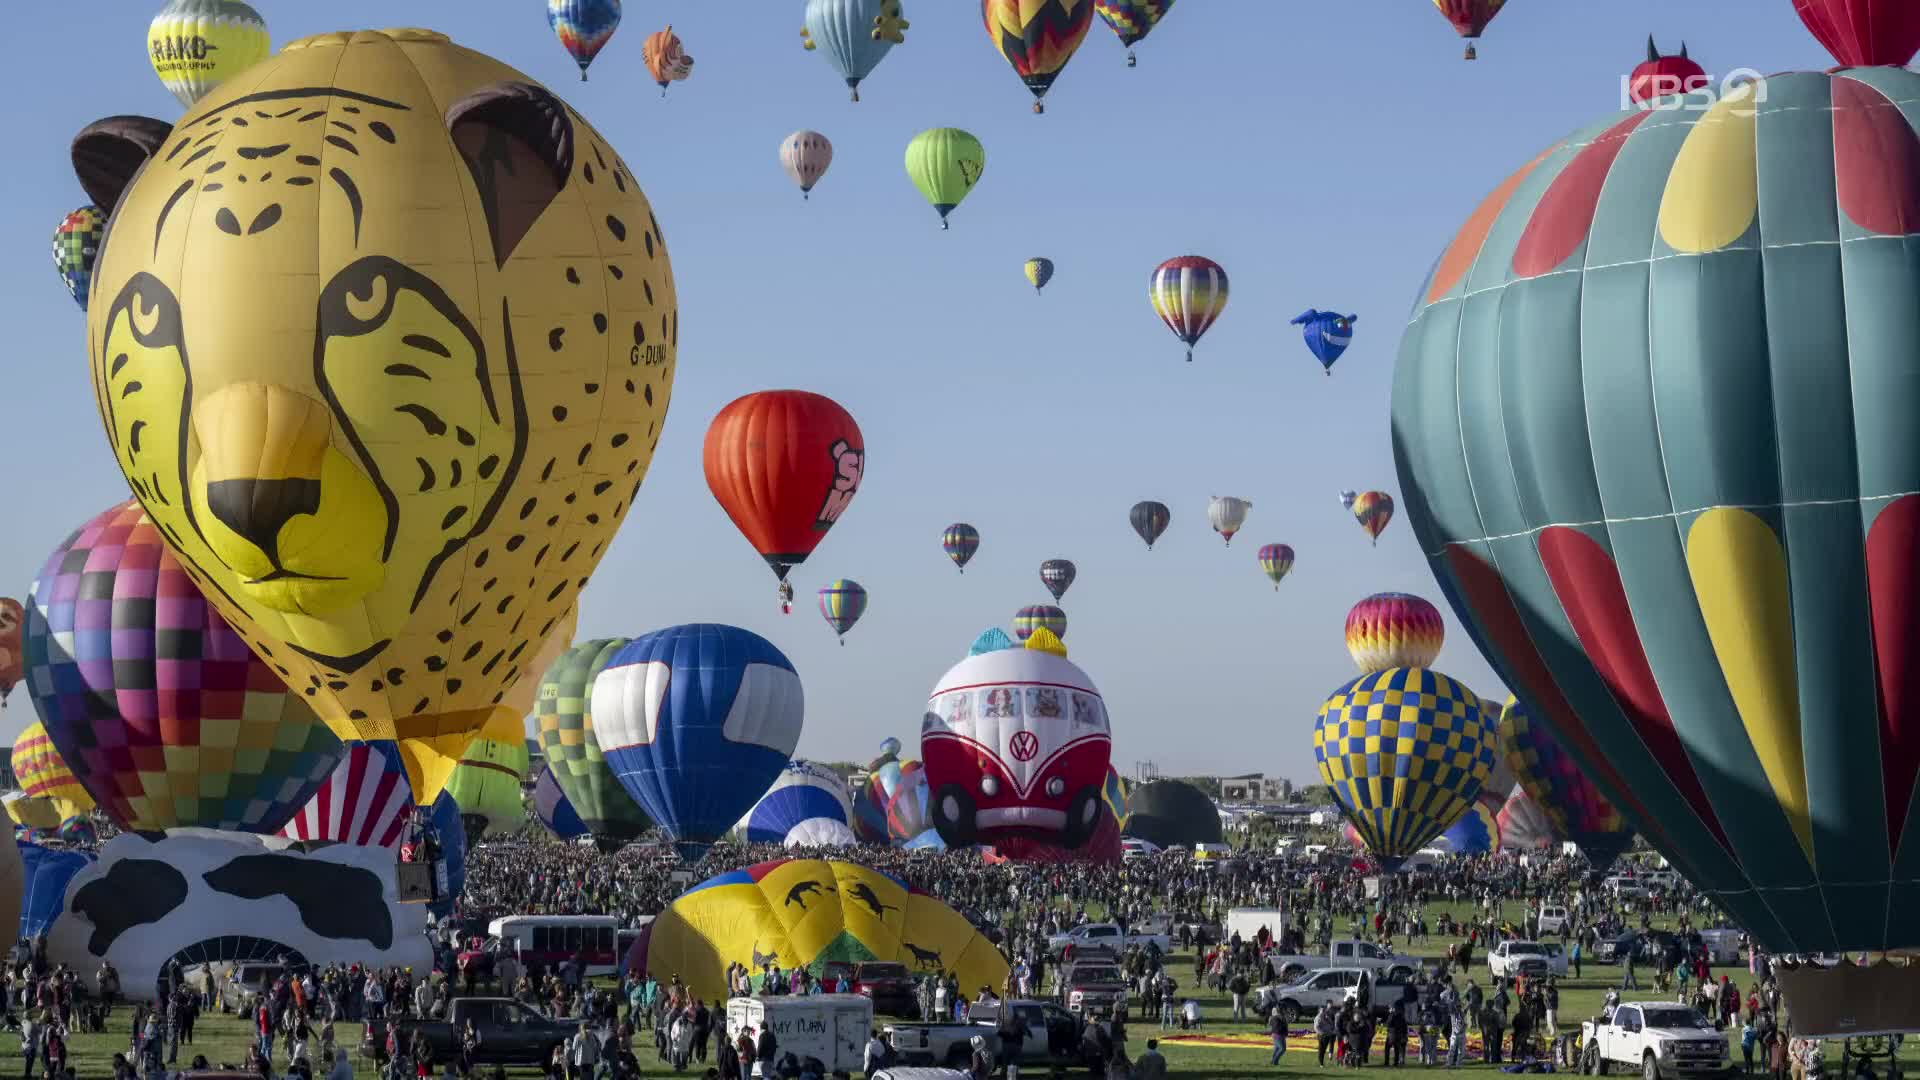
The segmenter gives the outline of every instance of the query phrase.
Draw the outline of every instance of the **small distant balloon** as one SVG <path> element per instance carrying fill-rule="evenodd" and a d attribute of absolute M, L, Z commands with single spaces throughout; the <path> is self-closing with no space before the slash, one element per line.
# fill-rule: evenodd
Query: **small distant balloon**
<path fill-rule="evenodd" d="M 270 56 L 271 41 L 267 26 L 256 10 L 239 0 L 171 0 L 150 22 L 147 45 L 153 69 L 166 87 L 185 107 L 190 108 L 234 74 Z"/>
<path fill-rule="evenodd" d="M 1229 545 L 1233 537 L 1243 524 L 1253 504 L 1247 500 L 1235 497 L 1223 497 L 1215 496 L 1210 499 L 1208 510 L 1209 520 L 1214 530 L 1222 535 L 1225 542 Z"/>
<path fill-rule="evenodd" d="M 844 636 L 854 625 L 866 610 L 868 598 L 867 590 L 857 582 L 850 579 L 836 579 L 820 589 L 818 595 L 821 612 L 844 646 Z"/>
<path fill-rule="evenodd" d="M 1027 260 L 1024 265 L 1024 273 L 1039 295 L 1054 274 L 1054 263 L 1049 258 L 1040 257 Z"/>
<path fill-rule="evenodd" d="M 1147 37 L 1173 4 L 1174 0 L 1095 0 L 1095 12 L 1112 30 L 1127 49 L 1127 67 L 1132 68 L 1138 63 L 1132 46 Z"/>
<path fill-rule="evenodd" d="M 1063 609 L 1053 605 L 1033 605 L 1022 608 L 1016 613 L 1013 626 L 1015 638 L 1021 642 L 1026 642 L 1035 631 L 1043 627 L 1059 638 L 1064 639 L 1067 627 L 1067 616 Z"/>
<path fill-rule="evenodd" d="M 1358 496 L 1357 492 L 1349 490 L 1344 490 L 1339 493 L 1339 499 L 1343 509 L 1351 511 L 1352 507 Z"/>
<path fill-rule="evenodd" d="M 1377 546 L 1378 538 L 1391 521 L 1395 508 L 1394 500 L 1387 493 L 1379 491 L 1367 491 L 1355 497 L 1349 508 L 1363 529 Z"/>
<path fill-rule="evenodd" d="M 1227 276 L 1220 264 L 1202 256 L 1188 255 L 1165 260 L 1150 276 L 1150 299 L 1157 314 L 1187 349 L 1186 358 L 1190 363 L 1194 346 L 1222 314 L 1227 302 L 1229 289 Z"/>
<path fill-rule="evenodd" d="M 801 190 L 804 198 L 810 197 L 810 192 L 827 171 L 833 159 L 833 148 L 829 139 L 822 134 L 809 130 L 802 130 L 789 135 L 783 142 L 780 149 L 780 158 L 783 169 Z"/>
<path fill-rule="evenodd" d="M 974 135 L 956 128 L 935 128 L 921 132 L 910 143 L 905 154 L 905 167 L 910 177 L 923 196 L 938 212 L 943 230 L 948 228 L 947 217 L 967 196 L 984 173 L 984 147 Z"/>
<path fill-rule="evenodd" d="M 1273 582 L 1276 592 L 1280 582 L 1288 575 L 1293 567 L 1295 559 L 1295 552 L 1289 545 L 1281 543 L 1266 544 L 1258 551 L 1258 563 L 1264 574 Z"/>
<path fill-rule="evenodd" d="M 622 14 L 621 0 L 548 0 L 548 21 L 563 47 L 575 61 L 581 73 L 581 81 L 587 81 L 587 69 L 618 28 Z"/>
<path fill-rule="evenodd" d="M 942 537 L 942 548 L 963 574 L 965 567 L 977 552 L 980 542 L 980 534 L 974 526 L 964 523 L 955 523 L 946 529 Z"/>
<path fill-rule="evenodd" d="M 1134 530 L 1146 544 L 1149 551 L 1160 536 L 1164 533 L 1170 522 L 1170 510 L 1164 503 L 1148 500 L 1136 503 L 1130 510 L 1129 519 Z"/>
<path fill-rule="evenodd" d="M 643 58 L 650 74 L 665 96 L 667 88 L 671 82 L 685 80 L 690 76 L 694 61 L 685 51 L 681 40 L 668 24 L 664 29 L 649 35 L 643 46 Z"/>
<path fill-rule="evenodd" d="M 821 51 L 844 79 L 853 101 L 860 101 L 859 85 L 895 45 L 904 43 L 904 33 L 911 25 L 902 15 L 901 0 L 808 0 L 801 37 L 807 51 Z"/>
<path fill-rule="evenodd" d="M 1352 343 L 1353 325 L 1357 320 L 1358 315 L 1340 315 L 1336 313 L 1311 309 L 1292 320 L 1292 325 L 1302 326 L 1307 347 L 1321 364 L 1327 375 L 1331 376 L 1331 368 Z"/>
<path fill-rule="evenodd" d="M 1039 573 L 1043 584 L 1053 596 L 1056 601 L 1060 600 L 1077 576 L 1077 569 L 1070 560 L 1055 558 L 1044 561 L 1040 566 Z"/>
<path fill-rule="evenodd" d="M 89 205 L 75 210 L 66 216 L 57 227 L 52 241 L 52 256 L 55 267 L 70 294 L 83 311 L 87 307 L 93 270 L 105 229 L 106 215 L 99 207 Z"/>

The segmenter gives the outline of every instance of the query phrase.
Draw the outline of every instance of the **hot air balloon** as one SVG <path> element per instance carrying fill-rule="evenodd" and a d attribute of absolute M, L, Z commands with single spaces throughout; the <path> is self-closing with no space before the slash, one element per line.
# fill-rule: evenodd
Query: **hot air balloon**
<path fill-rule="evenodd" d="M 931 791 L 923 762 L 909 759 L 901 764 L 898 782 L 889 797 L 887 808 L 888 840 L 894 846 L 916 850 L 921 849 L 944 850 L 947 845 L 943 836 L 938 832 L 932 810 Z"/>
<path fill-rule="evenodd" d="M 579 67 L 582 82 L 587 81 L 587 69 L 618 28 L 622 14 L 621 0 L 548 0 L 547 5 L 549 25 Z"/>
<path fill-rule="evenodd" d="M 636 943 L 629 973 L 644 972 L 663 984 L 677 974 L 693 994 L 711 1000 L 728 996 L 727 969 L 737 962 L 759 979 L 766 963 L 820 971 L 828 961 L 898 963 L 910 969 L 936 963 L 969 987 L 1004 987 L 1010 970 L 1001 951 L 947 904 L 886 874 L 847 862 L 818 860 L 779 860 L 729 871 L 690 888 L 643 931 L 644 950 Z"/>
<path fill-rule="evenodd" d="M 1156 780 L 1132 786 L 1128 798 L 1129 816 L 1124 835 L 1141 839 L 1160 847 L 1182 846 L 1190 848 L 1198 843 L 1222 843 L 1223 835 L 1218 809 L 1211 798 L 1187 782 L 1176 780 Z"/>
<path fill-rule="evenodd" d="M 888 763 L 897 761 L 903 747 L 902 741 L 895 737 L 889 737 L 882 740 L 878 746 L 878 754 L 866 767 L 869 772 L 879 769 Z"/>
<path fill-rule="evenodd" d="M 829 768 L 806 760 L 791 760 L 767 791 L 740 822 L 740 829 L 748 843 L 775 843 L 790 847 L 849 846 L 857 841 L 851 826 L 851 800 L 845 780 Z"/>
<path fill-rule="evenodd" d="M 1212 496 L 1209 503 L 1208 517 L 1214 531 L 1222 535 L 1225 542 L 1230 545 L 1231 539 L 1244 523 L 1252 503 L 1241 498 Z"/>
<path fill-rule="evenodd" d="M 1358 493 L 1350 490 L 1344 490 L 1339 493 L 1339 499 L 1343 509 L 1351 511 L 1353 505 L 1358 497 Z"/>
<path fill-rule="evenodd" d="M 1130 803 L 1130 785 L 1110 764 L 1107 777 L 1103 787 L 1103 798 L 1119 827 L 1124 830 L 1131 816 Z"/>
<path fill-rule="evenodd" d="M 1577 845 L 1596 871 L 1603 871 L 1632 845 L 1633 833 L 1627 822 L 1545 724 L 1534 721 L 1517 701 L 1510 698 L 1498 721 L 1502 753 L 1520 785 L 1552 822 L 1555 835 Z"/>
<path fill-rule="evenodd" d="M 1525 851 L 1548 851 L 1561 842 L 1555 831 L 1552 819 L 1531 795 L 1522 790 L 1513 792 L 1504 804 L 1498 818 L 1503 849 Z"/>
<path fill-rule="evenodd" d="M 602 748 L 593 722 L 591 688 L 597 676 L 631 639 L 620 637 L 582 641 L 561 655 L 540 677 L 536 708 L 536 725 L 539 744 L 549 773 L 585 826 L 604 848 L 640 838 L 653 824 L 614 774 Z"/>
<path fill-rule="evenodd" d="M 1920 853 L 1911 807 L 1920 757 L 1915 575 L 1920 455 L 1914 454 L 1910 279 L 1902 258 L 1920 227 L 1913 208 L 1920 135 L 1897 104 L 1920 96 L 1920 74 L 1881 67 L 1773 75 L 1680 110 L 1633 110 L 1607 116 L 1527 165 L 1481 205 L 1426 281 L 1401 346 L 1391 411 L 1396 464 L 1417 540 L 1450 602 L 1495 671 L 1622 813 L 1683 875 L 1773 954 L 1920 946 L 1920 931 L 1900 916 Z M 1851 11 L 1911 19 L 1911 6 L 1850 4 Z M 1518 349 L 1525 351 L 1526 378 L 1509 382 Z M 1499 309 L 1498 330 L 1476 315 Z"/>
<path fill-rule="evenodd" d="M 867 590 L 856 581 L 842 578 L 836 579 L 820 589 L 818 595 L 819 606 L 823 617 L 835 631 L 840 644 L 844 647 L 844 637 L 866 610 L 868 597 Z"/>
<path fill-rule="evenodd" d="M 1647 43 L 1647 60 L 1633 69 L 1629 77 L 1629 93 L 1632 101 L 1643 104 L 1667 97 L 1697 92 L 1708 88 L 1711 81 L 1703 67 L 1689 59 L 1684 41 L 1679 54 L 1672 56 L 1662 56 L 1651 34 Z"/>
<path fill-rule="evenodd" d="M 888 841 L 887 812 L 888 795 L 879 773 L 871 773 L 866 783 L 855 788 L 852 793 L 850 822 L 860 842 L 885 845 Z M 897 777 L 897 764 L 890 766 Z"/>
<path fill-rule="evenodd" d="M 1155 501 L 1143 501 L 1135 504 L 1130 510 L 1129 519 L 1134 530 L 1146 544 L 1149 552 L 1158 538 L 1164 533 L 1170 522 L 1170 510 L 1165 504 Z"/>
<path fill-rule="evenodd" d="M 648 35 L 643 45 L 643 59 L 652 78 L 661 89 L 661 97 L 665 97 L 668 85 L 674 81 L 683 81 L 689 77 L 694 63 L 693 58 L 685 53 L 682 41 L 672 30 L 669 23 L 665 28 Z"/>
<path fill-rule="evenodd" d="M 1137 64 L 1133 46 L 1146 37 L 1164 16 L 1175 0 L 1095 0 L 1095 12 L 1119 38 L 1122 44 L 1127 47 L 1127 66 L 1131 68 Z"/>
<path fill-rule="evenodd" d="M 1193 348 L 1224 311 L 1228 297 L 1228 280 L 1224 269 L 1212 260 L 1201 256 L 1189 255 L 1165 260 L 1152 274 L 1150 280 L 1150 299 L 1156 312 L 1177 338 L 1188 346 L 1186 358 L 1191 363 Z"/>
<path fill-rule="evenodd" d="M 56 747 L 42 722 L 34 722 L 27 725 L 16 739 L 11 751 L 10 766 L 21 791 L 30 798 L 47 800 L 56 818 L 45 827 L 52 827 L 90 812 L 95 806 L 94 799 L 83 786 Z"/>
<path fill-rule="evenodd" d="M 513 833 L 526 823 L 522 789 L 528 777 L 530 757 L 525 738 L 523 722 L 519 716 L 498 715 L 472 740 L 445 784 L 445 794 L 457 802 L 465 833 L 470 842 L 489 834 Z"/>
<path fill-rule="evenodd" d="M 1063 609 L 1053 605 L 1032 605 L 1019 609 L 1014 618 L 1013 625 L 1014 637 L 1020 642 L 1026 642 L 1037 629 L 1045 628 L 1058 638 L 1064 639 L 1067 627 L 1067 616 Z"/>
<path fill-rule="evenodd" d="M 910 143 L 906 151 L 905 164 L 908 175 L 923 196 L 939 213 L 943 230 L 948 228 L 947 216 L 965 199 L 984 172 L 985 154 L 980 141 L 969 133 L 956 128 L 935 128 L 921 132 Z"/>
<path fill-rule="evenodd" d="M 704 439 L 703 464 L 708 486 L 734 523 L 784 585 L 791 567 L 802 563 L 844 513 L 857 492 L 864 471 L 864 441 L 857 423 L 839 404 L 821 395 L 795 389 L 751 393 L 732 402 L 715 417 Z"/>
<path fill-rule="evenodd" d="M 1353 660 L 1363 674 L 1401 667 L 1429 667 L 1438 657 L 1444 642 L 1445 626 L 1437 607 L 1419 596 L 1396 592 L 1370 595 L 1354 605 L 1346 619 L 1346 643 Z"/>
<path fill-rule="evenodd" d="M 1295 559 L 1295 552 L 1289 545 L 1281 543 L 1266 544 L 1258 551 L 1258 563 L 1264 574 L 1273 582 L 1276 592 L 1279 584 L 1292 569 Z"/>
<path fill-rule="evenodd" d="M 542 771 L 535 785 L 532 800 L 536 818 L 557 837 L 564 840 L 571 840 L 588 834 L 589 829 L 560 786 L 551 768 Z"/>
<path fill-rule="evenodd" d="M 5 703 L 13 688 L 24 675 L 24 636 L 25 612 L 20 602 L 10 597 L 0 597 L 0 708 L 4 708 Z"/>
<path fill-rule="evenodd" d="M 1442 674 L 1423 668 L 1397 668 L 1363 675 L 1335 691 L 1321 709 L 1313 737 L 1315 758 L 1323 779 L 1347 817 L 1365 839 L 1369 851 L 1389 873 L 1467 813 L 1494 768 L 1497 734 L 1485 727 L 1480 702 L 1471 690 Z"/>
<path fill-rule="evenodd" d="M 107 215 L 96 206 L 84 206 L 67 215 L 57 227 L 52 241 L 52 256 L 55 267 L 70 294 L 84 312 L 87 306 L 92 275 L 100 243 L 104 237 Z"/>
<path fill-rule="evenodd" d="M 151 832 L 181 825 L 274 834 L 300 810 L 338 764 L 344 748 L 307 704 L 313 695 L 294 694 L 212 606 L 137 502 L 128 501 L 88 521 L 51 554 L 33 588 L 26 629 L 27 686 L 54 746 L 93 798 L 123 828 Z"/>
<path fill-rule="evenodd" d="M 688 624 L 649 633 L 624 646 L 592 682 L 592 707 L 595 732 L 614 772 L 631 795 L 689 859 L 696 858 L 729 829 L 768 788 L 790 758 L 802 728 L 803 697 L 800 679 L 791 662 L 772 643 L 746 630 L 718 624 Z"/>
<path fill-rule="evenodd" d="M 1507 0 L 1434 0 L 1435 6 L 1453 26 L 1460 36 L 1468 40 L 1464 56 L 1467 61 L 1477 59 L 1476 42 L 1486 27 L 1501 11 Z"/>
<path fill-rule="evenodd" d="M 303 841 L 332 841 L 360 846 L 397 847 L 415 805 L 398 748 L 393 743 L 348 743 L 338 765 L 311 798 L 280 831 L 280 835 Z"/>
<path fill-rule="evenodd" d="M 982 14 L 986 29 L 996 48 L 1022 79 L 1034 98 L 1033 112 L 1044 113 L 1043 98 L 1085 38 L 1093 16 L 1094 0 L 982 0 Z"/>
<path fill-rule="evenodd" d="M 1052 278 L 1054 271 L 1054 265 L 1051 259 L 1038 257 L 1027 260 L 1024 265 L 1025 276 L 1035 289 L 1038 296 L 1045 286 Z"/>
<path fill-rule="evenodd" d="M 1908 66 L 1920 49 L 1920 14 L 1909 5 L 1877 3 L 1872 0 L 1794 0 L 1794 5 L 1803 22 L 1840 65 L 1849 67 Z"/>
<path fill-rule="evenodd" d="M 1504 841 L 1499 818 L 1505 800 L 1484 789 L 1460 818 L 1434 841 L 1434 846 L 1459 855 L 1473 856 L 1489 854 L 1501 850 Z"/>
<path fill-rule="evenodd" d="M 171 0 L 150 22 L 147 43 L 153 69 L 169 92 L 189 109 L 234 74 L 269 57 L 272 43 L 264 20 L 251 6 L 238 0 Z"/>
<path fill-rule="evenodd" d="M 977 528 L 965 523 L 956 523 L 946 528 L 942 538 L 942 547 L 947 555 L 964 574 L 964 568 L 976 553 L 980 542 L 980 536 Z"/>
<path fill-rule="evenodd" d="M 46 934 L 61 915 L 67 913 L 66 895 L 73 878 L 97 860 L 97 856 L 89 852 L 49 849 L 33 843 L 18 844 L 10 837 L 0 839 L 5 851 L 5 871 L 0 880 L 10 879 L 0 889 L 0 926 L 17 926 L 18 940 L 30 941 Z M 9 910 L 15 915 L 14 921 L 5 918 Z"/>
<path fill-rule="evenodd" d="M 831 166 L 833 155 L 832 145 L 826 136 L 812 130 L 802 130 L 789 135 L 780 146 L 780 159 L 783 169 L 803 193 L 803 199 L 810 197 L 810 192 Z"/>
<path fill-rule="evenodd" d="M 1077 570 L 1071 561 L 1061 558 L 1044 560 L 1039 569 L 1040 580 L 1057 602 L 1060 600 L 1076 578 Z"/>
<path fill-rule="evenodd" d="M 934 824 L 950 848 L 1015 839 L 1033 840 L 1070 849 L 1086 845 L 1100 819 L 1111 757 L 1111 732 L 1101 693 L 1087 674 L 1068 659 L 1058 637 L 1042 627 L 1027 637 L 1025 646 L 969 655 L 945 673 L 931 692 L 922 724 L 921 745 L 930 786 Z"/>
<path fill-rule="evenodd" d="M 1382 491 L 1367 491 L 1358 495 L 1350 507 L 1351 512 L 1376 546 L 1378 538 L 1392 520 L 1396 504 L 1391 496 Z"/>
<path fill-rule="evenodd" d="M 1326 374 L 1330 377 L 1333 364 L 1341 357 L 1352 342 L 1353 324 L 1357 321 L 1358 315 L 1346 315 L 1310 309 L 1291 321 L 1292 325 L 1302 326 L 1305 343 L 1310 351 L 1322 365 Z"/>
<path fill-rule="evenodd" d="M 464 747 L 496 711 L 520 716 L 509 699 L 541 644 L 569 612 L 628 510 L 666 413 L 675 369 L 677 309 L 670 260 L 647 200 L 616 151 L 573 110 L 523 73 L 427 30 L 316 35 L 247 70 L 245 94 L 171 132 L 161 122 L 121 116 L 87 127 L 75 141 L 76 170 L 95 205 L 117 207 L 96 267 L 89 326 L 95 393 L 118 465 L 189 575 L 236 632 L 342 737 L 398 741 L 416 799 L 430 806 Z M 258 185 L 201 185 L 205 170 L 254 168 L 238 152 L 284 145 L 268 204 Z M 154 154 L 164 140 L 194 140 L 242 112 L 253 119 L 248 142 L 214 140 L 208 153 Z M 299 117 L 354 101 L 353 132 Z"/>
<path fill-rule="evenodd" d="M 901 0 L 808 0 L 801 36 L 807 51 L 821 50 L 845 80 L 853 101 L 860 101 L 858 86 L 895 45 L 904 43 L 904 33 L 912 24 L 902 16 Z"/>

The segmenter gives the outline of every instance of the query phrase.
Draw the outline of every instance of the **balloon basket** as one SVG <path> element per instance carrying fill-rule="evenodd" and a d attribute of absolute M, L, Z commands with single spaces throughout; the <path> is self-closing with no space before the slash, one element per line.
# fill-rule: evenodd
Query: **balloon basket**
<path fill-rule="evenodd" d="M 1133 68 L 1137 66 L 1137 59 L 1133 51 L 1129 50 L 1127 58 L 1127 68 Z"/>
<path fill-rule="evenodd" d="M 1477 51 L 1474 45 L 1470 44 L 1465 49 L 1464 59 L 1468 61 L 1472 61 L 1477 59 Z"/>

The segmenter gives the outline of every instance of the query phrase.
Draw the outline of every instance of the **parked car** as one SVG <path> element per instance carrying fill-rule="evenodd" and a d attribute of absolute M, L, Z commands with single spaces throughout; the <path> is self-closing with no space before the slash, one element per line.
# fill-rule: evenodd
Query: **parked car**
<path fill-rule="evenodd" d="M 1638 1070 L 1644 1080 L 1705 1074 L 1723 1075 L 1732 1072 L 1728 1040 L 1700 1012 L 1686 1006 L 1663 1002 L 1636 1002 L 1617 1005 L 1610 1020 L 1592 1020 L 1582 1023 L 1582 1068 L 1590 1075 L 1605 1074 L 1615 1067 Z"/>
<path fill-rule="evenodd" d="M 1628 930 L 1597 938 L 1591 953 L 1592 962 L 1604 964 L 1622 964 L 1626 956 L 1632 953 L 1636 963 L 1644 963 L 1647 958 L 1642 951 L 1646 948 L 1646 940 L 1639 931 Z"/>
<path fill-rule="evenodd" d="M 1050 936 L 1048 940 L 1049 956 L 1061 956 L 1069 946 L 1079 949 L 1088 946 L 1105 946 L 1119 951 L 1132 946 L 1144 947 L 1157 946 L 1163 955 L 1171 951 L 1171 942 L 1168 933 L 1124 933 L 1117 924 L 1106 923 L 1102 924 L 1083 924 L 1063 933 Z"/>
<path fill-rule="evenodd" d="M 269 992 L 277 980 L 289 973 L 286 965 L 249 963 L 234 966 L 222 991 L 222 1009 L 243 1016 L 250 1015 L 255 1009 L 261 997 Z"/>
<path fill-rule="evenodd" d="M 1340 1003 L 1350 996 L 1365 994 L 1376 1020 L 1384 1020 L 1389 1005 L 1400 1000 L 1409 982 L 1386 979 L 1364 969 L 1341 967 L 1310 972 L 1289 985 L 1262 987 L 1253 1000 L 1254 1009 L 1263 1019 L 1276 1008 L 1280 1010 L 1283 1020 L 1290 1025 L 1303 1017 L 1310 1017 L 1328 1002 Z"/>
<path fill-rule="evenodd" d="M 913 977 L 905 965 L 897 962 L 877 962 L 828 961 L 824 966 L 822 974 L 844 978 L 850 985 L 850 992 L 872 999 L 875 1014 L 908 1019 L 919 1019 L 919 1010 Z"/>
<path fill-rule="evenodd" d="M 469 1020 L 473 1021 L 481 1040 L 474 1061 L 483 1064 L 543 1066 L 551 1058 L 552 1050 L 577 1030 L 577 1023 L 552 1019 L 515 1000 L 495 997 L 454 998 L 449 1004 L 446 1021 L 400 1019 L 395 1021 L 401 1045 L 410 1045 L 416 1032 L 424 1035 L 435 1065 L 456 1059 L 461 1046 L 460 1034 Z"/>

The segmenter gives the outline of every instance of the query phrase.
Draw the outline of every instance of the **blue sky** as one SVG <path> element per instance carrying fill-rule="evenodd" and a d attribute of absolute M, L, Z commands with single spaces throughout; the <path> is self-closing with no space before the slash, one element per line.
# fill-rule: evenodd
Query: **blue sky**
<path fill-rule="evenodd" d="M 279 44 L 313 32 L 374 26 L 425 25 L 506 61 L 561 93 L 615 143 L 639 177 L 671 242 L 681 301 L 680 370 L 667 426 L 641 496 L 583 599 L 580 636 L 630 635 L 684 621 L 728 621 L 768 636 L 795 662 L 808 692 L 802 756 L 864 759 L 889 734 L 911 742 L 927 692 L 979 631 L 1046 597 L 1036 570 L 1045 557 L 1071 557 L 1080 575 L 1066 597 L 1071 652 L 1107 696 L 1121 770 L 1150 759 L 1167 773 L 1262 771 L 1312 781 L 1311 724 L 1325 694 L 1352 676 L 1342 625 L 1352 603 L 1377 590 L 1440 596 L 1403 518 L 1373 547 L 1335 498 L 1340 489 L 1397 491 L 1387 425 L 1392 360 L 1416 287 L 1453 231 L 1502 177 L 1567 132 L 1612 110 L 1650 31 L 1717 73 L 1830 66 L 1786 0 L 1511 0 L 1472 62 L 1427 0 L 1181 0 L 1127 69 L 1119 42 L 1098 22 L 1036 117 L 1024 87 L 991 46 L 972 0 L 907 0 L 912 29 L 851 102 L 825 58 L 800 47 L 801 0 L 627 0 L 625 22 L 584 83 L 546 27 L 542 0 L 255 0 Z M 85 201 L 68 167 L 67 142 L 83 124 L 116 112 L 179 117 L 143 53 L 151 3 L 29 4 L 12 15 L 10 172 L 0 204 L 2 458 L 13 463 L 11 513 L 0 535 L 0 593 L 23 597 L 48 552 L 76 526 L 128 494 L 107 451 L 87 383 L 83 317 L 48 266 L 48 236 L 64 214 Z M 770 575 L 707 491 L 699 462 L 709 419 L 737 395 L 781 386 L 825 392 L 853 412 L 868 439 L 865 484 L 846 517 L 794 577 L 801 604 L 782 618 Z M 1167 256 L 1205 253 L 1229 270 L 1233 298 L 1190 365 L 1146 300 L 1147 273 Z M 902 152 L 915 132 L 943 124 L 968 129 L 986 144 L 986 174 L 945 233 L 903 172 Z M 1328 379 L 1287 321 L 1310 306 L 1360 313 L 1355 343 Z M 828 134 L 836 161 L 807 203 L 778 168 L 779 141 L 799 127 Z M 697 66 L 663 101 L 639 58 L 644 35 L 671 20 Z M 840 575 L 866 584 L 872 604 L 841 649 L 814 606 L 813 590 Z M 1437 667 L 1489 696 L 1505 692 L 1448 611 L 1449 639 Z M 1246 530 L 1226 549 L 1204 520 L 1211 493 L 1252 499 Z M 1127 508 L 1142 497 L 1169 504 L 1173 526 L 1150 554 L 1128 529 Z M 977 525 L 984 543 L 964 577 L 940 553 L 939 534 L 953 520 Z M 1273 540 L 1293 545 L 1299 564 L 1276 593 L 1257 570 L 1255 550 Z M 1036 298 L 1020 272 L 1032 254 L 1058 264 L 1044 298 Z M 33 716 L 24 690 L 0 717 L 7 740 Z"/>

